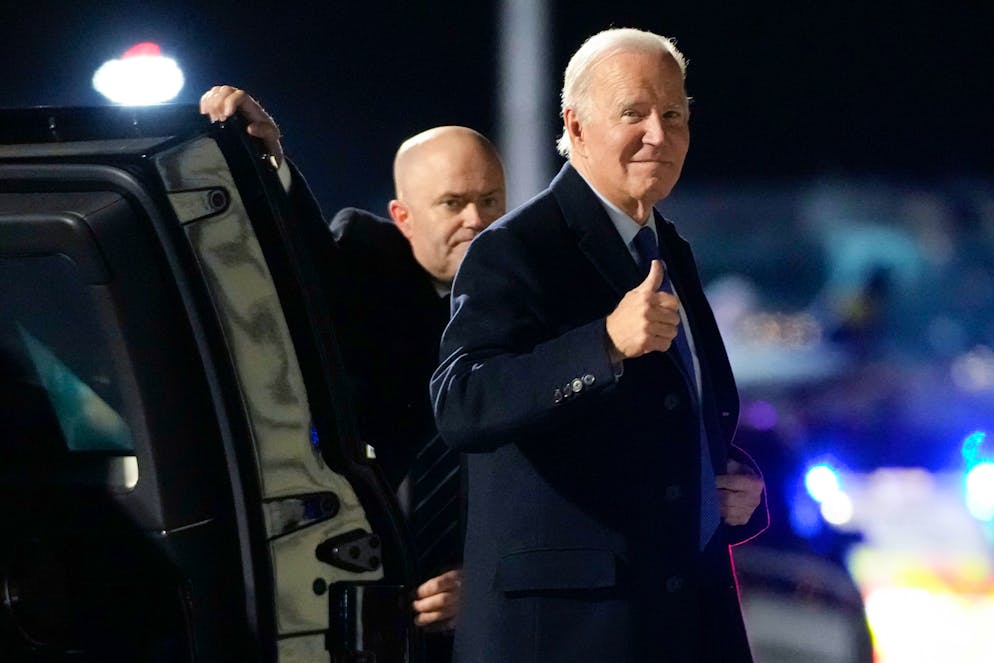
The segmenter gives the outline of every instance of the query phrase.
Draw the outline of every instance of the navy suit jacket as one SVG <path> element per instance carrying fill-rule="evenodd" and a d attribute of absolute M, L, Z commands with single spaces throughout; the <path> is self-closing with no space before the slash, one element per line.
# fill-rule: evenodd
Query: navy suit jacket
<path fill-rule="evenodd" d="M 748 525 L 733 528 L 722 525 L 705 554 L 698 551 L 700 454 L 698 410 L 673 350 L 624 361 L 624 374 L 616 378 L 608 353 L 605 319 L 625 294 L 643 279 L 596 195 L 568 163 L 546 191 L 485 230 L 472 242 L 453 286 L 453 316 L 442 339 L 441 362 L 432 379 L 432 397 L 438 429 L 447 443 L 468 455 L 469 510 L 464 558 L 464 600 L 456 635 L 457 661 L 543 662 L 558 661 L 750 661 L 727 544 L 747 539 L 767 525 L 765 504 Z M 689 319 L 701 365 L 704 420 L 716 469 L 739 452 L 730 445 L 738 417 L 737 391 L 713 315 L 705 299 L 690 249 L 670 224 L 657 215 L 657 228 L 671 258 L 669 268 Z"/>

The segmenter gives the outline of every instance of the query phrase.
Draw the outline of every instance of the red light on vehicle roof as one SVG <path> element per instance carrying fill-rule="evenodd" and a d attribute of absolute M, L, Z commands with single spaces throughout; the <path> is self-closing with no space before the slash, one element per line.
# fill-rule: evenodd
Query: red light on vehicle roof
<path fill-rule="evenodd" d="M 141 42 L 129 48 L 123 53 L 122 58 L 126 58 L 140 56 L 161 56 L 161 50 L 158 44 L 151 42 Z"/>

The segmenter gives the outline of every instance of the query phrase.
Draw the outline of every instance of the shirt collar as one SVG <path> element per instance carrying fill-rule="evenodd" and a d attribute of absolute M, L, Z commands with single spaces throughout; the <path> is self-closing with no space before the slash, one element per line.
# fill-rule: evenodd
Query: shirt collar
<path fill-rule="evenodd" d="M 600 201 L 622 240 L 635 260 L 638 261 L 638 255 L 634 245 L 634 237 L 642 227 L 650 227 L 658 240 L 658 232 L 656 228 L 655 215 L 650 212 L 647 222 L 641 225 L 605 197 L 584 178 L 582 174 L 577 171 Z"/>
<path fill-rule="evenodd" d="M 447 297 L 451 294 L 452 286 L 451 282 L 445 283 L 433 278 L 431 279 L 434 290 L 440 299 Z"/>

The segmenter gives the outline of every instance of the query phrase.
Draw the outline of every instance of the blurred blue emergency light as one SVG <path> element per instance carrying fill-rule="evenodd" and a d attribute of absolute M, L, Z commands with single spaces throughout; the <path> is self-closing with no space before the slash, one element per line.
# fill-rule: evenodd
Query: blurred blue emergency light
<path fill-rule="evenodd" d="M 839 471 L 830 464 L 822 462 L 811 466 L 805 474 L 804 483 L 807 493 L 819 506 L 820 513 L 826 522 L 836 526 L 845 525 L 853 518 L 853 504 L 851 499 L 842 487 Z"/>
<path fill-rule="evenodd" d="M 807 492 L 816 503 L 822 503 L 828 500 L 841 491 L 841 485 L 837 471 L 828 464 L 822 463 L 809 467 L 804 481 Z"/>

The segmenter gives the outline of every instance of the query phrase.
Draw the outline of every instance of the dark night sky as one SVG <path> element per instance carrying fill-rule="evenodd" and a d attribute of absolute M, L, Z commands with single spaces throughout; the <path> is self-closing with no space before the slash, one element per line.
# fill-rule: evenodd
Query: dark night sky
<path fill-rule="evenodd" d="M 898 177 L 989 176 L 994 174 L 993 86 L 987 69 L 994 63 L 994 2 L 879 3 L 853 2 L 729 3 L 561 0 L 552 3 L 554 79 L 547 84 L 557 94 L 564 62 L 585 37 L 609 25 L 642 27 L 676 37 L 691 61 L 687 88 L 694 97 L 693 143 L 684 178 L 707 179 L 884 173 Z M 194 102 L 211 83 L 231 82 L 254 92 L 281 123 L 288 151 L 310 180 L 327 212 L 352 203 L 382 212 L 390 193 L 390 160 L 398 142 L 429 125 L 464 123 L 496 137 L 495 95 L 497 32 L 495 3 L 466 1 L 265 3 L 205 2 L 49 2 L 42 0 L 3 7 L 0 58 L 6 65 L 0 88 L 0 106 L 102 104 L 88 81 L 99 64 L 141 40 L 157 41 L 186 69 L 187 83 L 179 101 Z M 551 151 L 558 124 L 555 108 L 549 108 L 549 144 L 535 147 Z"/>

